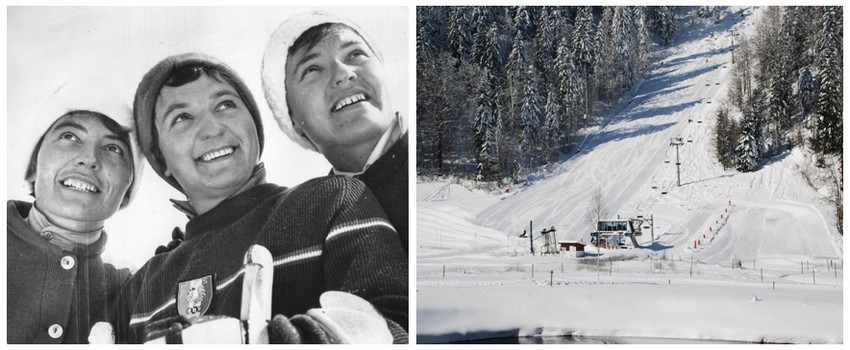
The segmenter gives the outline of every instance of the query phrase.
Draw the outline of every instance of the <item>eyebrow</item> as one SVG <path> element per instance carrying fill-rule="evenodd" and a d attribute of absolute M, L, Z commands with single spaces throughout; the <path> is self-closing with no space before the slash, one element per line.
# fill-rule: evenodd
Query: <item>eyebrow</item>
<path fill-rule="evenodd" d="M 319 56 L 320 54 L 316 52 L 308 54 L 300 59 L 296 65 L 294 71 L 297 72 L 300 70 L 301 65 Z M 361 43 L 363 41 L 354 40 L 350 40 L 343 43 L 339 46 L 338 50 L 343 50 L 347 48 Z"/>
<path fill-rule="evenodd" d="M 299 72 L 301 70 L 301 66 L 305 63 L 319 56 L 319 53 L 314 52 L 307 55 L 301 58 L 298 62 L 295 67 L 295 72 Z"/>
<path fill-rule="evenodd" d="M 164 121 L 167 116 L 176 109 L 188 107 L 188 104 L 180 102 L 181 103 L 176 103 L 169 105 L 165 111 L 162 116 L 162 121 Z M 224 96 L 231 96 L 241 99 L 241 97 L 236 93 L 232 91 L 226 90 L 221 90 L 211 94 L 209 98 L 214 99 Z"/>
<path fill-rule="evenodd" d="M 188 106 L 188 104 L 184 103 L 175 103 L 168 106 L 162 116 L 161 121 L 164 122 L 165 118 L 173 111 L 180 108 L 184 108 Z"/>
<path fill-rule="evenodd" d="M 62 128 L 72 128 L 81 130 L 87 133 L 88 129 L 83 125 L 73 121 L 65 120 L 58 124 L 54 128 L 54 132 L 55 132 Z M 110 131 L 110 133 L 103 136 L 105 138 L 113 140 L 120 142 L 124 144 L 125 148 L 129 147 L 129 140 L 121 137 L 115 134 Z"/>
<path fill-rule="evenodd" d="M 129 148 L 129 140 L 128 140 L 117 135 L 111 133 L 106 135 L 105 134 L 104 138 L 120 142 L 126 147 L 124 148 Z"/>
<path fill-rule="evenodd" d="M 66 127 L 73 128 L 81 130 L 85 132 L 89 131 L 82 125 L 76 122 L 68 120 L 65 120 L 58 124 L 54 127 L 54 131 L 56 131 L 60 129 L 61 128 Z"/>
<path fill-rule="evenodd" d="M 232 96 L 236 98 L 242 98 L 238 94 L 232 91 L 228 90 L 220 90 L 210 95 L 210 99 L 215 99 L 224 96 Z"/>

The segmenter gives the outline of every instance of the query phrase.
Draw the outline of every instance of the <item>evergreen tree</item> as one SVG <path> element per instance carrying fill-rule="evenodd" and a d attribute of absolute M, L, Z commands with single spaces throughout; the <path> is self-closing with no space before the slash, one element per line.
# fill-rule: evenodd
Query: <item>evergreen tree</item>
<path fill-rule="evenodd" d="M 818 64 L 820 71 L 818 75 L 819 86 L 815 109 L 817 123 L 815 133 L 820 152 L 824 154 L 840 154 L 842 150 L 843 135 L 842 106 L 842 56 L 841 49 L 842 39 L 840 21 L 842 14 L 841 7 L 827 7 L 822 17 L 822 28 L 818 36 Z"/>
<path fill-rule="evenodd" d="M 646 16 L 646 8 L 642 6 L 638 6 L 634 8 L 634 12 L 637 47 L 637 63 L 636 70 L 639 75 L 643 75 L 646 71 L 648 69 L 651 40 L 649 33 Z"/>
<path fill-rule="evenodd" d="M 576 83 L 576 79 L 580 79 L 579 75 L 575 66 L 573 57 L 566 38 L 562 38 L 560 43 L 555 61 L 555 70 L 557 74 L 556 86 L 557 94 L 561 99 L 560 103 L 565 112 L 566 116 L 561 120 L 565 123 L 561 123 L 562 131 L 562 135 L 572 135 L 577 126 L 576 116 L 584 114 L 581 113 L 583 105 L 581 98 L 587 90 L 578 91 L 579 88 Z"/>
<path fill-rule="evenodd" d="M 736 167 L 739 171 L 746 172 L 755 171 L 759 164 L 761 158 L 759 140 L 758 141 L 760 125 L 758 125 L 757 118 L 749 107 L 745 113 L 740 137 L 737 145 L 735 149 L 736 159 Z"/>
<path fill-rule="evenodd" d="M 511 49 L 506 66 L 506 84 L 508 88 L 509 108 L 508 114 L 512 120 L 516 118 L 517 112 L 524 93 L 523 88 L 526 79 L 525 75 L 528 69 L 530 63 L 528 46 L 529 46 L 521 29 L 525 25 L 518 25 L 514 37 Z"/>
<path fill-rule="evenodd" d="M 494 21 L 489 27 L 486 36 L 486 46 L 482 58 L 482 66 L 490 70 L 495 79 L 500 79 L 502 72 L 502 66 L 501 51 L 500 47 L 498 27 Z"/>
<path fill-rule="evenodd" d="M 552 19 L 558 12 L 551 13 L 548 7 L 544 6 L 541 10 L 539 23 L 533 41 L 533 63 L 543 80 L 542 85 L 544 90 L 543 95 L 545 95 L 545 91 L 552 81 L 554 76 L 552 60 L 553 61 L 557 46 L 556 28 L 554 26 L 556 21 L 559 22 L 559 19 Z"/>
<path fill-rule="evenodd" d="M 485 10 L 481 7 L 474 7 L 472 13 L 475 20 L 475 29 L 474 40 L 472 50 L 472 58 L 475 63 L 483 67 L 485 66 L 485 53 L 488 49 L 489 43 L 488 37 L 489 25 L 488 19 Z"/>
<path fill-rule="evenodd" d="M 577 106 L 572 106 L 580 109 L 583 119 L 589 117 L 590 113 L 590 105 L 589 92 L 592 88 L 588 85 L 590 82 L 593 67 L 596 61 L 596 52 L 594 44 L 594 38 L 593 15 L 590 7 L 586 6 L 578 7 L 573 33 L 571 46 L 576 68 L 576 74 L 580 76 L 584 84 L 582 91 L 583 95 L 581 99 L 583 103 Z M 560 63 L 562 67 L 565 67 L 564 63 Z M 556 63 L 561 61 L 556 58 Z"/>
<path fill-rule="evenodd" d="M 477 108 L 474 126 L 474 137 L 476 148 L 476 166 L 477 174 L 476 178 L 480 180 L 490 180 L 496 172 L 496 168 L 498 161 L 496 129 L 496 111 L 494 102 L 496 97 L 492 88 L 492 82 L 494 78 L 490 74 L 489 70 L 485 68 L 479 82 L 479 94 L 476 102 Z"/>
<path fill-rule="evenodd" d="M 613 30 L 612 26 L 613 12 L 613 7 L 605 7 L 602 12 L 602 16 L 598 24 L 596 34 L 594 40 L 594 47 L 596 51 L 596 59 L 594 63 L 594 77 L 596 81 L 595 85 L 599 90 L 599 97 L 604 96 L 603 101 L 610 102 L 613 89 L 615 85 L 614 76 L 616 73 L 614 69 L 615 63 L 615 50 L 613 46 Z"/>
<path fill-rule="evenodd" d="M 677 31 L 677 25 L 675 19 L 674 8 L 669 6 L 660 6 L 656 8 L 656 29 L 660 38 L 664 41 L 664 45 L 669 46 L 671 45 Z"/>
<path fill-rule="evenodd" d="M 732 168 L 736 166 L 736 156 L 735 151 L 737 138 L 734 136 L 739 134 L 737 123 L 729 117 L 729 110 L 728 106 L 724 105 L 717 110 L 716 117 L 715 142 L 715 154 L 719 162 L 724 169 Z"/>
<path fill-rule="evenodd" d="M 472 56 L 472 38 L 469 36 L 472 31 L 469 8 L 467 7 L 453 7 L 451 11 L 448 35 L 453 57 L 459 60 L 469 61 Z"/>
<path fill-rule="evenodd" d="M 557 95 L 557 89 L 550 87 L 546 100 L 546 105 L 544 111 L 544 126 L 542 132 L 542 140 L 541 145 L 543 156 L 543 160 L 548 163 L 557 159 L 562 144 L 563 136 L 563 131 L 562 123 L 563 111 Z"/>
<path fill-rule="evenodd" d="M 538 134 L 540 127 L 540 121 L 543 114 L 541 108 L 543 104 L 541 96 L 539 94 L 537 73 L 533 66 L 529 65 L 527 68 L 520 117 L 522 125 L 522 138 L 520 147 L 522 152 L 529 161 L 533 161 L 538 142 Z"/>
<path fill-rule="evenodd" d="M 616 79 L 615 91 L 619 93 L 624 89 L 629 89 L 632 85 L 635 79 L 635 67 L 637 66 L 636 45 L 637 41 L 635 25 L 633 21 L 631 7 L 625 6 L 618 6 L 614 8 L 611 22 L 612 34 L 611 38 L 614 55 L 614 75 Z"/>
<path fill-rule="evenodd" d="M 806 67 L 803 67 L 800 71 L 798 82 L 798 91 L 800 108 L 804 116 L 804 119 L 808 119 L 808 117 L 812 112 L 814 104 L 814 95 L 816 90 L 816 86 L 810 70 Z"/>

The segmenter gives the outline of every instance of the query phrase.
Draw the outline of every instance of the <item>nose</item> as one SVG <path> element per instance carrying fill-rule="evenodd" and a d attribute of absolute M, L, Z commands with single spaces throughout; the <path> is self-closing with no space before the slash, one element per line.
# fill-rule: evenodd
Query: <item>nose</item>
<path fill-rule="evenodd" d="M 211 113 L 207 113 L 200 118 L 199 134 L 202 139 L 208 139 L 216 137 L 222 135 L 224 132 L 224 128 L 221 122 Z"/>
<path fill-rule="evenodd" d="M 100 168 L 100 160 L 97 145 L 91 144 L 86 147 L 82 148 L 80 152 L 76 155 L 76 164 L 79 166 L 87 167 L 95 170 Z"/>
<path fill-rule="evenodd" d="M 350 81 L 357 79 L 357 75 L 355 71 L 354 72 L 354 67 L 349 65 L 342 62 L 337 61 L 334 66 L 333 85 L 336 86 L 341 86 Z"/>

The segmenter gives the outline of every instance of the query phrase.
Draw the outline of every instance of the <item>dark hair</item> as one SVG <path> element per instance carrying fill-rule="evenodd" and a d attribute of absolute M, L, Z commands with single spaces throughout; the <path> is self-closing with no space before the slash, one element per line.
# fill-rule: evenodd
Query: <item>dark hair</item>
<path fill-rule="evenodd" d="M 375 51 L 361 34 L 355 29 L 343 23 L 327 22 L 312 27 L 304 31 L 293 43 L 288 50 L 288 57 L 290 57 L 296 52 L 303 48 L 307 51 L 311 50 L 314 46 L 334 32 L 335 29 L 342 28 L 350 30 L 362 38 L 371 51 Z"/>
<path fill-rule="evenodd" d="M 221 83 L 228 83 L 236 92 L 245 104 L 245 99 L 240 90 L 235 78 L 227 72 L 205 64 L 199 63 L 180 67 L 172 71 L 166 80 L 163 86 L 174 87 L 179 87 L 198 80 L 203 74 L 214 80 Z M 165 159 L 159 147 L 158 136 L 158 131 L 156 125 L 156 115 L 154 114 L 151 124 L 151 141 L 150 152 L 154 159 L 161 164 L 166 164 Z"/>
<path fill-rule="evenodd" d="M 127 150 L 131 165 L 135 167 L 133 155 L 132 145 L 130 137 L 130 133 L 132 129 L 123 127 L 111 118 L 101 113 L 87 110 L 73 110 L 64 114 L 55 120 L 45 131 L 39 139 L 30 157 L 29 165 L 26 170 L 25 177 L 29 184 L 30 195 L 35 198 L 35 182 L 34 177 L 36 173 L 37 167 L 38 154 L 45 138 L 49 131 L 53 129 L 57 122 L 61 119 L 67 116 L 80 116 L 93 117 L 128 146 Z M 129 189 L 125 194 L 125 200 L 132 193 Z"/>

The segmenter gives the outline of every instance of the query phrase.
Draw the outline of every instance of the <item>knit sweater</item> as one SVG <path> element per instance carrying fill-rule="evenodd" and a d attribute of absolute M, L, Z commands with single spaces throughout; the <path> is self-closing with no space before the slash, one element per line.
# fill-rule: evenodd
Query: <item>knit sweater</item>
<path fill-rule="evenodd" d="M 107 320 L 107 305 L 121 284 L 131 276 L 127 269 L 117 270 L 110 264 L 104 264 L 100 256 L 104 249 L 107 239 L 105 231 L 98 241 L 88 246 L 79 246 L 71 251 L 64 251 L 51 243 L 34 230 L 26 220 L 32 207 L 31 203 L 9 200 L 7 207 L 7 343 L 87 343 L 89 332 L 94 323 Z"/>
<path fill-rule="evenodd" d="M 406 338 L 406 331 L 399 332 L 399 324 L 407 325 L 408 296 L 407 283 L 408 269 L 406 256 L 393 229 L 371 193 L 361 181 L 339 176 L 314 179 L 290 189 L 271 184 L 258 185 L 224 201 L 211 210 L 190 220 L 186 226 L 185 239 L 175 250 L 152 257 L 122 289 L 117 304 L 115 317 L 117 342 L 141 342 L 144 338 L 144 326 L 155 321 L 178 315 L 178 283 L 210 276 L 214 287 L 205 289 L 212 298 L 204 315 L 218 315 L 240 318 L 244 254 L 252 244 L 261 244 L 271 252 L 274 260 L 272 315 L 280 314 L 289 317 L 319 306 L 319 297 L 324 291 L 339 290 L 355 294 L 371 302 L 390 322 L 393 334 Z"/>
<path fill-rule="evenodd" d="M 408 135 L 406 131 L 397 142 L 362 174 L 355 176 L 366 184 L 372 192 L 376 195 L 379 202 L 399 234 L 404 250 L 408 251 L 409 210 L 408 201 L 409 196 L 408 175 Z"/>

